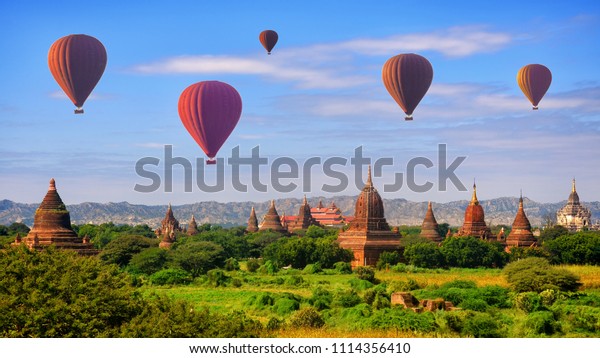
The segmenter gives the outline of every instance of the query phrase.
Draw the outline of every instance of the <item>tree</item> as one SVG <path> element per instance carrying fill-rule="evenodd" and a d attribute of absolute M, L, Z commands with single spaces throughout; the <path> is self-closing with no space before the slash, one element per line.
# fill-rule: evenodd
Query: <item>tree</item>
<path fill-rule="evenodd" d="M 192 242 L 179 246 L 170 252 L 170 256 L 175 264 L 182 269 L 188 272 L 194 277 L 204 274 L 214 268 L 222 267 L 226 258 L 224 249 L 220 245 L 210 242 L 199 241 L 201 242 Z"/>
<path fill-rule="evenodd" d="M 572 234 L 564 234 L 552 240 L 548 240 L 544 242 L 543 247 L 550 252 L 551 258 L 554 263 L 571 264 L 587 264 L 596 265 L 600 264 L 600 232 L 580 232 Z"/>
<path fill-rule="evenodd" d="M 124 235 L 108 243 L 104 249 L 101 252 L 99 256 L 102 261 L 111 264 L 116 264 L 122 267 L 126 267 L 133 256 L 143 250 L 152 246 L 157 246 L 158 243 L 142 236 L 130 235 Z"/>
<path fill-rule="evenodd" d="M 163 269 L 167 262 L 167 251 L 163 249 L 156 247 L 151 247 L 146 249 L 145 249 L 136 254 L 132 256 L 129 262 L 128 268 L 131 272 L 136 273 L 142 274 L 151 275 Z"/>
<path fill-rule="evenodd" d="M 514 291 L 519 292 L 540 292 L 549 289 L 564 291 L 576 291 L 581 285 L 577 276 L 566 269 L 560 269 L 551 266 L 549 261 L 543 258 L 532 257 L 513 262 L 508 264 L 503 270 L 509 284 Z"/>
<path fill-rule="evenodd" d="M 397 264 L 400 260 L 400 255 L 398 251 L 385 251 L 380 254 L 380 255 L 378 260 L 376 264 L 376 269 L 381 270 Z"/>
<path fill-rule="evenodd" d="M 503 250 L 502 246 L 498 243 L 490 242 L 486 242 L 477 238 L 471 237 L 454 237 L 444 240 L 440 249 L 448 266 L 470 268 L 481 267 L 503 267 L 508 260 L 508 255 Z"/>
<path fill-rule="evenodd" d="M 438 245 L 432 242 L 424 242 L 422 243 L 415 243 L 407 246 L 404 251 L 404 257 L 409 264 L 420 267 L 429 268 L 441 267 L 445 266 L 445 260 Z"/>
<path fill-rule="evenodd" d="M 561 236 L 566 235 L 570 232 L 564 227 L 562 226 L 550 226 L 541 231 L 538 244 L 543 244 L 544 242 L 553 240 Z"/>

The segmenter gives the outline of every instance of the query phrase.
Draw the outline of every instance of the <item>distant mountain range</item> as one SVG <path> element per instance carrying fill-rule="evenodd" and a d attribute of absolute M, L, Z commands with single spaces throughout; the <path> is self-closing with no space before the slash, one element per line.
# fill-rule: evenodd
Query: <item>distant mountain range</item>
<path fill-rule="evenodd" d="M 124 202 L 117 203 L 84 203 L 68 206 L 73 224 L 91 223 L 96 224 L 109 222 L 132 225 L 146 224 L 153 228 L 158 227 L 166 212 L 167 205 L 137 205 Z M 238 202 L 220 203 L 213 201 L 173 206 L 173 212 L 181 224 L 187 224 L 193 213 L 198 223 L 214 223 L 226 226 L 245 225 L 253 205 L 260 221 L 269 208 L 269 202 Z M 421 225 L 427 206 L 427 202 L 414 202 L 403 199 L 384 199 L 385 214 L 390 225 Z M 479 201 L 484 208 L 486 221 L 490 225 L 512 225 L 518 206 L 518 198 L 503 197 L 495 199 Z M 8 225 L 14 222 L 22 222 L 29 226 L 33 224 L 34 213 L 39 204 L 25 204 L 17 203 L 3 199 L 0 203 L 0 225 Z M 462 225 L 465 209 L 470 201 L 462 200 L 445 203 L 433 203 L 434 213 L 438 223 L 448 223 L 452 226 Z M 555 203 L 540 203 L 524 198 L 525 211 L 532 225 L 539 226 L 549 214 L 555 220 L 556 211 L 565 205 L 566 201 Z M 339 196 L 334 198 L 314 197 L 309 199 L 310 206 L 316 206 L 320 199 L 326 207 L 333 201 L 345 215 L 354 215 L 355 196 Z M 280 215 L 297 215 L 302 200 L 294 198 L 276 200 L 276 207 Z M 592 211 L 592 222 L 600 220 L 600 201 L 581 203 Z"/>

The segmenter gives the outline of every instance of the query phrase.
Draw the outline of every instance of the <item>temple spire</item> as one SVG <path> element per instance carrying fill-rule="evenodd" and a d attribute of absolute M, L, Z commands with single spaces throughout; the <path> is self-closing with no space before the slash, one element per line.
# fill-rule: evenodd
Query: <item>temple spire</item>
<path fill-rule="evenodd" d="M 576 183 L 575 178 L 573 178 L 572 183 L 572 193 L 575 193 L 576 191 Z"/>
<path fill-rule="evenodd" d="M 478 203 L 478 201 L 476 193 L 476 184 L 474 180 L 473 188 L 473 192 L 471 202 L 471 204 L 477 205 Z"/>
<path fill-rule="evenodd" d="M 47 190 L 52 190 L 56 191 L 55 180 L 56 179 L 52 178 L 51 179 L 49 183 L 49 189 Z"/>
<path fill-rule="evenodd" d="M 308 204 L 307 200 L 306 195 L 305 196 L 304 194 L 303 205 L 307 205 Z"/>
<path fill-rule="evenodd" d="M 368 175 L 367 179 L 366 186 L 370 186 L 369 187 L 373 186 L 372 181 L 371 169 L 371 165 L 369 165 L 368 168 Z"/>

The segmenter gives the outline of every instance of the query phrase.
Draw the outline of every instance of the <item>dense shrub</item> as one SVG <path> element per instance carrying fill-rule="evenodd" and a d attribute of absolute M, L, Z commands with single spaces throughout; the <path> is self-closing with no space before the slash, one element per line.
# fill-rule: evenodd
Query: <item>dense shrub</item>
<path fill-rule="evenodd" d="M 445 267 L 445 260 L 438 245 L 432 242 L 421 242 L 408 245 L 406 247 L 403 254 L 406 261 L 411 265 L 427 268 Z"/>
<path fill-rule="evenodd" d="M 352 268 L 350 263 L 348 262 L 336 262 L 334 265 L 334 270 L 339 274 L 351 274 L 352 272 Z"/>
<path fill-rule="evenodd" d="M 307 307 L 299 310 L 294 313 L 290 319 L 290 324 L 294 327 L 298 327 L 319 328 L 325 325 L 325 321 L 320 314 L 315 308 L 311 307 Z"/>
<path fill-rule="evenodd" d="M 528 315 L 526 321 L 524 322 L 524 326 L 527 330 L 526 335 L 528 336 L 547 335 L 551 335 L 561 330 L 560 322 L 556 321 L 553 313 L 549 311 L 538 311 L 532 313 Z"/>
<path fill-rule="evenodd" d="M 225 271 L 220 269 L 214 269 L 207 272 L 208 283 L 212 286 L 215 287 L 224 286 L 228 285 L 226 284 L 231 281 L 231 277 L 227 275 Z"/>
<path fill-rule="evenodd" d="M 525 259 L 508 264 L 503 271 L 507 278 L 507 280 L 513 290 L 517 292 L 525 292 L 529 291 L 540 292 L 549 289 L 564 291 L 576 291 L 581 285 L 579 278 L 568 270 L 552 267 L 546 259 L 533 257 Z"/>
<path fill-rule="evenodd" d="M 411 310 L 408 310 L 396 307 L 397 308 L 386 308 L 379 310 L 373 312 L 372 316 L 367 319 L 370 328 L 389 330 L 394 329 L 400 331 L 408 331 L 413 332 L 417 331 L 422 332 L 433 332 L 437 327 L 433 313 L 428 312 L 420 313 L 416 313 Z"/>
<path fill-rule="evenodd" d="M 313 290 L 312 295 L 309 299 L 308 302 L 319 311 L 330 308 L 333 300 L 333 294 L 329 291 L 321 287 L 317 287 L 317 288 Z"/>
<path fill-rule="evenodd" d="M 447 265 L 454 267 L 472 268 L 481 267 L 503 267 L 508 261 L 508 254 L 504 252 L 503 247 L 498 242 L 488 242 L 472 237 L 452 237 L 444 240 L 440 249 Z"/>
<path fill-rule="evenodd" d="M 152 246 L 157 246 L 156 242 L 142 236 L 130 235 L 124 235 L 126 236 L 121 236 L 109 242 L 100 253 L 99 258 L 104 262 L 111 264 L 115 264 L 121 267 L 127 266 L 134 255 Z"/>
<path fill-rule="evenodd" d="M 515 295 L 514 299 L 514 303 L 515 307 L 527 313 L 529 313 L 545 309 L 544 304 L 543 306 L 542 300 L 539 294 L 535 292 L 522 292 Z"/>
<path fill-rule="evenodd" d="M 184 270 L 177 268 L 171 268 L 169 269 L 164 269 L 155 273 L 150 276 L 150 280 L 152 284 L 159 285 L 176 285 L 189 284 L 193 279 L 189 273 Z"/>
<path fill-rule="evenodd" d="M 231 257 L 226 260 L 225 259 L 224 268 L 227 271 L 235 271 L 240 269 L 240 267 L 239 263 L 236 258 Z"/>
<path fill-rule="evenodd" d="M 251 258 L 249 259 L 248 259 L 246 263 L 246 267 L 248 272 L 256 272 L 261 265 L 260 261 L 259 259 Z"/>
<path fill-rule="evenodd" d="M 375 272 L 372 267 L 363 266 L 359 266 L 354 269 L 355 274 L 358 279 L 368 281 L 375 284 L 378 282 L 375 278 Z"/>
<path fill-rule="evenodd" d="M 156 247 L 150 247 L 132 256 L 129 262 L 128 267 L 129 271 L 139 274 L 151 275 L 154 273 L 159 271 L 164 268 L 167 262 L 167 251 L 163 249 Z"/>
<path fill-rule="evenodd" d="M 498 320 L 487 313 L 477 312 L 467 316 L 468 317 L 464 320 L 461 334 L 464 336 L 479 338 L 499 338 L 503 336 Z"/>
<path fill-rule="evenodd" d="M 531 257 L 535 257 L 548 258 L 550 257 L 550 253 L 544 249 L 539 247 L 511 247 L 509 254 L 509 262 L 512 262 Z"/>
<path fill-rule="evenodd" d="M 600 265 L 600 233 L 596 232 L 579 232 L 572 234 L 566 234 L 545 242 L 543 247 L 550 252 L 551 259 L 554 263 L 567 264 L 581 264 Z"/>
<path fill-rule="evenodd" d="M 385 251 L 380 254 L 380 255 L 378 260 L 376 264 L 376 268 L 379 270 L 388 269 L 393 266 L 400 262 L 400 253 L 397 251 Z"/>
<path fill-rule="evenodd" d="M 362 300 L 355 290 L 349 289 L 351 290 L 343 290 L 337 291 L 334 295 L 333 305 L 342 307 L 346 308 L 353 307 L 363 302 Z"/>

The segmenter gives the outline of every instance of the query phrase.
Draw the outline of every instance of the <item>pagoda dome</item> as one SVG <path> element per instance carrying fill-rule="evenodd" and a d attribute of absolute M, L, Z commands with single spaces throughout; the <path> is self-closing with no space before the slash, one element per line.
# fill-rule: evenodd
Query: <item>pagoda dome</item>
<path fill-rule="evenodd" d="M 580 200 L 578 194 L 576 190 L 575 183 L 575 179 L 573 179 L 572 186 L 572 190 L 569 196 L 568 201 L 569 204 L 578 205 L 580 204 Z"/>
<path fill-rule="evenodd" d="M 384 219 L 384 210 L 382 198 L 374 187 L 372 181 L 370 165 L 368 171 L 368 176 L 367 181 L 357 200 L 355 208 L 355 219 L 367 219 L 371 218 L 380 219 Z"/>

